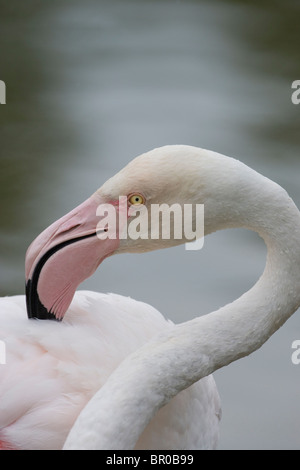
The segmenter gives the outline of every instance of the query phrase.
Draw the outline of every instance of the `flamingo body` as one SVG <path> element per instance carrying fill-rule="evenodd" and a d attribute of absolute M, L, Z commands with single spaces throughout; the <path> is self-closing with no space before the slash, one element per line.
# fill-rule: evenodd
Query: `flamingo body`
<path fill-rule="evenodd" d="M 0 300 L 0 338 L 6 344 L 7 364 L 0 367 L 0 447 L 24 449 L 211 449 L 217 446 L 221 403 L 211 374 L 216 370 L 252 353 L 262 346 L 300 306 L 300 213 L 295 204 L 283 188 L 236 160 L 214 152 L 183 145 L 155 149 L 134 159 L 122 170 L 102 185 L 89 199 L 54 223 L 38 236 L 28 248 L 25 262 L 27 319 L 24 297 L 6 298 Z M 240 298 L 214 312 L 177 325 L 165 320 L 153 307 L 119 296 L 75 291 L 80 283 L 94 272 L 104 259 L 114 254 L 151 251 L 186 243 L 188 239 L 175 237 L 175 228 L 168 239 L 151 237 L 152 231 L 159 233 L 159 218 L 146 224 L 141 238 L 124 237 L 124 227 L 134 219 L 130 210 L 135 203 L 142 209 L 151 209 L 154 205 L 179 203 L 181 208 L 188 204 L 205 204 L 205 235 L 227 228 L 241 227 L 256 231 L 265 241 L 268 252 L 265 270 L 255 285 Z M 98 207 L 109 204 L 116 208 L 119 218 L 115 237 L 104 237 L 112 223 L 111 219 L 99 226 Z"/>
<path fill-rule="evenodd" d="M 157 333 L 164 330 L 171 329 L 175 326 L 151 306 L 126 297 L 112 294 L 108 295 L 85 291 L 78 291 L 62 323 L 27 319 L 24 296 L 0 298 L 0 324 L 1 338 L 5 341 L 7 354 L 6 365 L 0 365 L 0 449 L 61 449 L 75 420 L 88 401 L 105 382 L 112 372 L 128 354 L 136 350 Z M 141 436 L 135 448 L 140 449 L 173 449 L 214 448 L 218 440 L 220 409 L 219 397 L 212 375 L 200 381 L 181 393 L 158 412 Z"/>

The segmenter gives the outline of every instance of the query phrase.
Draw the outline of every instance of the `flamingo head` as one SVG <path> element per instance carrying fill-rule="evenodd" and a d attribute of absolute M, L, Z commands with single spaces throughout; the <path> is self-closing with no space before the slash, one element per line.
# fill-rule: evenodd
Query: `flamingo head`
<path fill-rule="evenodd" d="M 40 319 L 62 319 L 72 300 L 76 289 L 80 283 L 93 274 L 103 260 L 114 253 L 129 252 L 142 252 L 176 245 L 187 242 L 184 231 L 180 237 L 176 234 L 175 225 L 167 218 L 170 228 L 168 236 L 162 236 L 162 229 L 159 225 L 160 218 L 156 217 L 154 223 L 151 211 L 152 207 L 164 204 L 169 208 L 174 204 L 192 204 L 196 202 L 204 202 L 205 194 L 205 186 L 195 174 L 200 173 L 203 166 L 203 151 L 189 146 L 165 146 L 142 155 L 133 160 L 117 174 L 106 182 L 87 200 L 44 230 L 33 242 L 27 250 L 25 267 L 26 275 L 26 291 L 28 316 Z"/>

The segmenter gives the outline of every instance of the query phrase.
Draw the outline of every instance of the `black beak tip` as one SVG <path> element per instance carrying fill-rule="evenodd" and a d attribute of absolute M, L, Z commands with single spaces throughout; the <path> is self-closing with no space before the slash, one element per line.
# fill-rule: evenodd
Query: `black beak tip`
<path fill-rule="evenodd" d="M 39 276 L 43 267 L 50 257 L 58 251 L 71 244 L 88 238 L 95 237 L 98 232 L 88 234 L 80 237 L 67 240 L 59 244 L 54 246 L 45 253 L 38 261 L 33 271 L 31 279 L 28 279 L 26 283 L 26 296 L 27 312 L 28 318 L 34 318 L 44 320 L 51 320 L 62 321 L 56 317 L 54 313 L 48 311 L 46 307 L 41 303 L 38 293 L 38 284 Z"/>
<path fill-rule="evenodd" d="M 53 313 L 48 311 L 47 309 L 41 302 L 38 295 L 37 290 L 33 285 L 31 280 L 28 280 L 26 284 L 26 296 L 27 314 L 29 319 L 34 318 L 42 320 L 54 320 L 59 321 Z"/>

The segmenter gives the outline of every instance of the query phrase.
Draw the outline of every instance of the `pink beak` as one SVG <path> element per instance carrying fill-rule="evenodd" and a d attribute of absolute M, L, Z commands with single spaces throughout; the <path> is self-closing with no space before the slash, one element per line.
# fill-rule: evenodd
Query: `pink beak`
<path fill-rule="evenodd" d="M 25 267 L 27 308 L 29 318 L 61 320 L 66 312 L 73 298 L 75 291 L 80 283 L 93 274 L 101 262 L 118 248 L 120 241 L 118 237 L 102 239 L 98 237 L 100 219 L 96 212 L 99 205 L 106 203 L 99 195 L 95 194 L 82 204 L 54 223 L 39 235 L 27 249 Z"/>

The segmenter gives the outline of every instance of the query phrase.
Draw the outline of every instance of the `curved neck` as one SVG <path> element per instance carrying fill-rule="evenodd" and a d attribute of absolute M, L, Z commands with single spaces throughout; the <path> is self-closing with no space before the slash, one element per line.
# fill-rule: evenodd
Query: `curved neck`
<path fill-rule="evenodd" d="M 228 160 L 231 178 L 224 177 L 228 189 L 223 187 L 220 195 L 207 191 L 205 209 L 206 233 L 229 227 L 244 227 L 258 232 L 265 240 L 268 250 L 267 262 L 263 275 L 252 289 L 234 302 L 212 313 L 173 327 L 155 337 L 143 347 L 125 359 L 83 411 L 67 439 L 66 448 L 78 447 L 78 443 L 85 448 L 90 448 L 91 444 L 103 449 L 129 449 L 134 447 L 140 435 L 157 410 L 164 405 L 179 392 L 203 377 L 224 366 L 257 350 L 300 306 L 300 215 L 298 209 L 282 188 L 236 161 Z"/>

